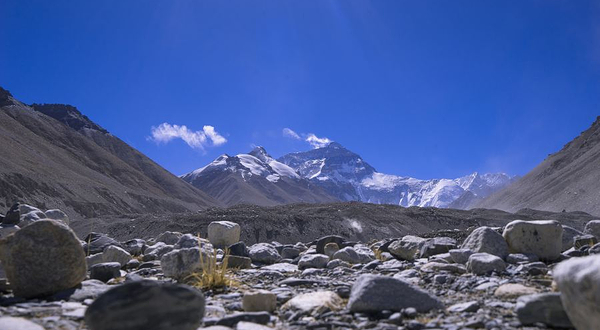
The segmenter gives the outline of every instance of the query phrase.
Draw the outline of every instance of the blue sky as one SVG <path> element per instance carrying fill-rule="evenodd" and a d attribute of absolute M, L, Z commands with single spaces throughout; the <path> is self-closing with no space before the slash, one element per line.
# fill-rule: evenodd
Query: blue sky
<path fill-rule="evenodd" d="M 522 175 L 590 126 L 600 112 L 600 6 L 595 1 L 400 1 L 396 0 L 200 1 L 48 1 L 4 0 L 0 2 L 0 84 L 26 103 L 67 103 L 77 106 L 84 114 L 177 175 L 201 167 L 223 153 L 235 154 L 249 151 L 253 145 L 262 145 L 274 156 L 312 148 L 302 139 L 311 133 L 334 140 L 356 152 L 380 172 L 424 178 L 457 177 L 475 171 L 500 171 Z M 187 138 L 195 149 L 179 138 L 160 143 L 150 140 L 151 128 L 164 123 L 187 126 Z M 282 129 L 289 128 L 301 135 L 301 140 L 283 136 Z M 215 146 L 211 141 L 210 127 L 214 127 Z"/>

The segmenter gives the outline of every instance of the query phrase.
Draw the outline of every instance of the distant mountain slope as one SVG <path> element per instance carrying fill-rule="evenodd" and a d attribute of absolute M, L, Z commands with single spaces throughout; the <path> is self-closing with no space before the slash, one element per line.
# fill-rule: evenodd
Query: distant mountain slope
<path fill-rule="evenodd" d="M 380 204 L 393 204 L 402 206 L 439 207 L 449 207 L 465 209 L 470 208 L 474 202 L 481 199 L 511 183 L 515 179 L 505 174 L 482 174 L 476 173 L 456 179 L 441 179 L 423 180 L 407 177 L 379 173 L 357 154 L 345 148 L 341 144 L 334 142 L 324 147 L 308 151 L 289 154 L 277 159 L 282 163 L 294 168 L 298 173 L 315 184 L 322 187 L 325 191 L 343 201 L 359 201 Z"/>
<path fill-rule="evenodd" d="M 38 105 L 28 106 L 14 99 L 8 91 L 0 88 L 0 166 L 0 206 L 6 207 L 18 200 L 45 208 L 59 208 L 74 216 L 90 217 L 104 215 L 130 213 L 175 212 L 193 211 L 221 204 L 202 192 L 183 182 L 142 154 L 88 119 L 72 106 L 62 105 Z"/>
<path fill-rule="evenodd" d="M 521 179 L 508 187 L 490 196 L 476 206 L 487 208 L 495 208 L 508 211 L 514 211 L 524 208 L 530 208 L 558 212 L 563 210 L 572 211 L 582 211 L 592 214 L 600 215 L 600 117 L 598 117 L 591 127 L 565 146 L 558 152 L 551 155 L 539 165 Z"/>
<path fill-rule="evenodd" d="M 314 203 L 337 201 L 336 199 L 326 193 L 320 188 L 311 184 L 308 180 L 303 179 L 295 170 L 275 160 L 262 147 L 258 147 L 247 154 L 240 154 L 235 156 L 223 155 L 206 166 L 184 175 L 180 177 L 185 181 L 200 189 L 217 200 L 228 206 L 239 204 L 252 204 L 266 206 L 303 202 Z"/>

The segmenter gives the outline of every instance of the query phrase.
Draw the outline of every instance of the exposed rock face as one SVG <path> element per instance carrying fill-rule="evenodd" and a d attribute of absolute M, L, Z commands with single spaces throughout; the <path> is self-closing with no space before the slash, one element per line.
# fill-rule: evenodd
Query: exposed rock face
<path fill-rule="evenodd" d="M 76 236 L 65 224 L 51 220 L 41 220 L 19 230 L 12 235 L 0 241 L 0 259 L 12 288 L 15 296 L 27 298 L 52 294 L 65 289 L 75 287 L 85 279 L 87 270 L 84 253 Z"/>
<path fill-rule="evenodd" d="M 531 253 L 536 255 L 542 260 L 555 260 L 559 258 L 562 250 L 562 235 L 563 229 L 559 222 L 550 220 L 536 221 L 525 221 L 517 220 L 508 224 L 504 229 L 503 236 L 508 244 L 510 253 Z"/>
<path fill-rule="evenodd" d="M 226 247 L 236 243 L 240 240 L 241 231 L 241 227 L 236 223 L 228 221 L 218 221 L 216 222 L 211 222 L 208 227 L 208 238 L 211 243 L 214 246 L 218 248 L 221 247 Z"/>
<path fill-rule="evenodd" d="M 501 235 L 491 228 L 485 226 L 476 229 L 468 236 L 462 245 L 462 247 L 470 250 L 476 253 L 488 253 L 504 259 L 508 256 L 508 245 L 502 235 Z"/>
<path fill-rule="evenodd" d="M 561 262 L 554 270 L 554 278 L 561 293 L 561 300 L 570 320 L 577 329 L 596 329 L 600 323 L 600 295 L 596 294 L 600 291 L 600 256 L 595 255 L 590 257 L 576 258 Z"/>
<path fill-rule="evenodd" d="M 85 321 L 91 330 L 121 330 L 142 329 L 165 330 L 175 329 L 188 330 L 195 330 L 199 327 L 205 311 L 205 298 L 201 292 L 188 286 L 178 284 L 162 283 L 155 281 L 143 280 L 124 284 L 107 291 L 95 300 L 85 313 Z"/>
<path fill-rule="evenodd" d="M 426 292 L 400 279 L 385 276 L 369 275 L 362 275 L 356 281 L 353 286 L 348 304 L 348 308 L 353 312 L 361 312 L 368 313 L 377 312 L 382 310 L 399 311 L 405 308 L 412 307 L 421 312 L 426 312 L 432 309 L 439 309 L 444 307 L 440 300 Z"/>

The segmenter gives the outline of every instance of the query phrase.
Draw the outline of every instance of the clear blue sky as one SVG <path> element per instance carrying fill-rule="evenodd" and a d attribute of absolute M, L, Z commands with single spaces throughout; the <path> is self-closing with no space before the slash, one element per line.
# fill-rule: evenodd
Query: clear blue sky
<path fill-rule="evenodd" d="M 0 84 L 26 103 L 68 103 L 76 106 L 87 116 L 177 175 L 205 165 L 222 153 L 234 154 L 249 151 L 252 145 L 263 145 L 274 157 L 312 147 L 306 142 L 281 136 L 283 128 L 334 140 L 358 153 L 380 172 L 424 178 L 455 177 L 475 171 L 501 171 L 522 175 L 591 125 L 600 111 L 600 7 L 597 1 L 485 1 L 311 0 L 151 1 L 147 0 L 59 1 L 1 0 L 0 5 Z M 152 128 L 166 122 L 199 131 L 209 124 L 228 141 L 216 147 L 207 141 L 204 148 L 191 148 L 181 139 L 159 144 L 148 139 Z"/>

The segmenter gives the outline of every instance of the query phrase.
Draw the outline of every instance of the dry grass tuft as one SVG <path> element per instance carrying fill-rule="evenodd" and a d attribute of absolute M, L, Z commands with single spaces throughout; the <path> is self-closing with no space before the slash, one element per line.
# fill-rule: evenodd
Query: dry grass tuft
<path fill-rule="evenodd" d="M 217 250 L 213 248 L 213 254 L 208 256 L 206 261 L 201 247 L 200 252 L 200 262 L 202 266 L 201 270 L 186 277 L 185 282 L 195 287 L 203 289 L 213 290 L 215 289 L 220 290 L 224 290 L 229 287 L 237 285 L 237 284 L 227 267 L 229 256 L 229 251 L 226 249 L 222 262 L 219 263 L 217 259 Z"/>

